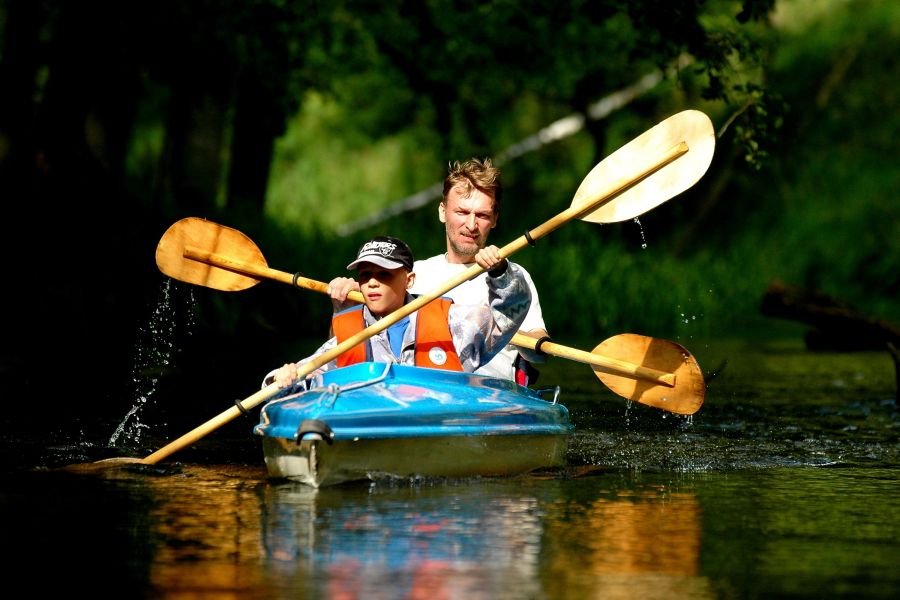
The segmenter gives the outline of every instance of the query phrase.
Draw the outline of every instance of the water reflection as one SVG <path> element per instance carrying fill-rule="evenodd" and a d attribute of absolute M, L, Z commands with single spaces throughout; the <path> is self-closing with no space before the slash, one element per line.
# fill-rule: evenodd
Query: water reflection
<path fill-rule="evenodd" d="M 893 469 L 805 468 L 704 475 L 599 471 L 583 477 L 579 471 L 504 480 L 389 482 L 318 490 L 269 480 L 263 467 L 174 465 L 85 474 L 33 473 L 0 479 L 0 535 L 15 551 L 4 567 L 36 583 L 35 591 L 84 589 L 117 597 L 518 598 L 663 598 L 766 597 L 789 591 L 793 597 L 817 597 L 831 585 L 843 585 L 868 597 L 890 597 L 897 590 L 896 561 L 898 478 Z M 46 577 L 47 564 L 53 564 L 53 577 Z"/>
<path fill-rule="evenodd" d="M 544 519 L 548 526 L 547 538 L 553 547 L 546 549 L 552 558 L 547 565 L 551 575 L 547 580 L 550 597 L 607 598 L 702 598 L 713 597 L 708 580 L 700 575 L 701 512 L 697 497 L 691 491 L 673 491 L 671 485 L 655 484 L 621 489 L 607 497 L 555 506 Z"/>
<path fill-rule="evenodd" d="M 893 365 L 873 356 L 799 356 L 767 350 L 733 363 L 716 379 L 702 411 L 690 422 L 598 395 L 592 372 L 578 366 L 555 377 L 549 366 L 541 376 L 568 382 L 568 402 L 577 426 L 567 469 L 556 473 L 505 480 L 387 482 L 319 490 L 268 479 L 257 442 L 242 428 L 222 429 L 171 464 L 76 475 L 53 472 L 6 473 L 0 479 L 0 537 L 11 551 L 3 571 L 27 581 L 34 595 L 88 590 L 93 597 L 338 598 L 581 598 L 834 597 L 896 597 L 900 584 L 896 570 L 900 521 L 900 451 Z M 23 421 L 7 424 L 2 464 L 68 464 L 96 458 L 109 434 L 87 440 L 74 428 L 75 443 L 42 428 L 33 438 L 21 435 Z M 833 378 L 852 382 L 857 371 L 873 384 L 850 391 L 833 386 Z M 812 363 L 831 377 L 802 377 Z M 166 439 L 147 442 L 159 448 Z"/>
<path fill-rule="evenodd" d="M 494 482 L 463 486 L 399 489 L 312 490 L 298 485 L 271 486 L 265 493 L 267 514 L 262 525 L 269 570 L 283 581 L 296 576 L 299 566 L 315 580 L 323 581 L 329 597 L 360 598 L 381 594 L 385 597 L 471 598 L 520 597 L 594 598 L 712 597 L 707 580 L 699 575 L 701 527 L 699 502 L 691 492 L 672 492 L 665 486 L 619 493 L 618 497 L 559 502 L 558 498 L 573 482 L 524 479 L 515 484 Z M 572 489 L 584 493 L 582 482 Z"/>
<path fill-rule="evenodd" d="M 150 572 L 150 582 L 153 588 L 164 591 L 170 595 L 214 592 L 218 598 L 246 597 L 245 593 L 265 585 L 261 563 L 259 492 L 264 474 L 258 469 L 239 470 L 229 466 L 227 471 L 218 472 L 201 468 L 192 468 L 176 475 L 146 478 L 142 481 L 153 489 L 157 501 L 147 515 L 147 521 L 156 544 Z"/>
<path fill-rule="evenodd" d="M 268 569 L 274 580 L 287 581 L 299 578 L 316 583 L 327 597 L 356 598 L 459 598 L 540 597 L 540 587 L 537 578 L 542 537 L 542 520 L 538 497 L 520 492 L 508 483 L 443 482 L 412 486 L 408 484 L 363 486 L 314 490 L 302 485 L 286 483 L 267 487 L 264 494 L 263 536 Z"/>
<path fill-rule="evenodd" d="M 129 539 L 144 540 L 143 558 L 117 556 L 117 562 L 135 570 L 132 577 L 160 596 L 365 598 L 586 598 L 708 597 L 708 585 L 700 573 L 701 510 L 694 493 L 668 481 L 629 482 L 616 475 L 460 481 L 382 482 L 316 490 L 303 485 L 268 480 L 264 469 L 253 467 L 173 465 L 162 469 L 128 469 L 99 473 L 96 483 L 107 497 L 114 488 L 122 498 L 141 498 L 141 504 L 112 513 L 99 504 L 93 513 L 84 506 L 77 508 L 84 528 L 103 523 L 107 529 L 129 532 Z M 83 538 L 66 540 L 65 552 L 84 552 Z M 104 552 L 123 544 L 91 549 L 91 560 L 105 561 Z M 48 525 L 72 515 L 50 514 Z M 106 522 L 112 514 L 121 521 Z"/>

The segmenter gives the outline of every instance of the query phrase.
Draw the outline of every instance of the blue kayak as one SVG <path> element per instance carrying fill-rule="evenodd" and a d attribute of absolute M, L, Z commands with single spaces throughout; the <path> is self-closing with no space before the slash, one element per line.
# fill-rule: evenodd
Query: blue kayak
<path fill-rule="evenodd" d="M 558 403 L 559 388 L 537 391 L 505 380 L 466 373 L 382 363 L 362 363 L 324 373 L 321 387 L 274 399 L 263 407 L 254 433 L 263 437 L 264 458 L 271 477 L 297 480 L 316 487 L 363 479 L 437 477 L 507 476 L 564 465 L 569 437 L 573 430 L 566 407 Z"/>

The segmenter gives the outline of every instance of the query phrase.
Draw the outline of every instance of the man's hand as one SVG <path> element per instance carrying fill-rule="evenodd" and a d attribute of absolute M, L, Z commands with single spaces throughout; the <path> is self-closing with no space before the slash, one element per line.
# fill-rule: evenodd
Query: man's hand
<path fill-rule="evenodd" d="M 507 260 L 501 257 L 499 249 L 497 246 L 491 245 L 483 248 L 478 251 L 475 256 L 476 263 L 487 271 L 504 268 Z"/>
<path fill-rule="evenodd" d="M 522 356 L 529 362 L 534 363 L 546 363 L 547 355 L 542 352 L 538 352 L 534 350 L 517 346 L 517 349 Z M 535 329 L 526 332 L 521 330 L 517 333 L 536 339 L 547 338 L 549 342 L 550 335 L 545 329 Z"/>

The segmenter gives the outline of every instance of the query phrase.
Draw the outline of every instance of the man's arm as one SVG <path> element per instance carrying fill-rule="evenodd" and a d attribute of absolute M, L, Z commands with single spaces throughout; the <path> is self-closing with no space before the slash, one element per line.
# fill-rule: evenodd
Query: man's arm
<path fill-rule="evenodd" d="M 518 333 L 537 339 L 546 338 L 550 339 L 550 335 L 546 328 L 543 317 L 538 293 L 534 284 L 533 280 L 527 270 L 522 267 L 522 271 L 531 292 L 531 305 L 523 323 Z M 526 360 L 531 363 L 542 363 L 546 362 L 547 356 L 543 353 L 527 348 L 514 346 L 518 353 Z"/>
<path fill-rule="evenodd" d="M 488 307 L 481 303 L 472 305 L 451 305 L 449 323 L 455 346 L 464 370 L 471 372 L 488 363 L 494 355 L 505 347 L 518 330 L 528 310 L 531 299 L 530 291 L 518 266 L 500 258 L 496 247 L 490 246 L 479 251 L 475 261 L 488 272 Z"/>

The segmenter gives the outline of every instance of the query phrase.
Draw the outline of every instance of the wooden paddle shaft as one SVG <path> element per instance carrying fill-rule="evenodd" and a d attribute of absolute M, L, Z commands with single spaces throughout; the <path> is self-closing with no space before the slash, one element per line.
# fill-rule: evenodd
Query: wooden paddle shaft
<path fill-rule="evenodd" d="M 631 376 L 635 379 L 643 380 L 674 388 L 676 379 L 674 374 L 616 359 L 545 341 L 540 346 L 540 351 L 552 355 L 588 364 L 602 371 L 622 376 Z M 536 349 L 539 340 L 522 334 L 517 334 L 513 339 L 512 343 L 518 346 Z"/>
<path fill-rule="evenodd" d="M 675 378 L 673 374 L 611 358 L 550 342 L 543 342 L 539 351 L 551 355 L 570 359 L 591 365 L 610 373 L 626 376 L 631 375 L 636 379 L 640 379 L 671 387 L 675 386 Z M 250 275 L 291 284 L 323 293 L 328 294 L 328 285 L 322 282 L 290 274 L 267 267 L 240 262 L 224 256 L 190 246 L 186 246 L 183 251 L 184 257 L 232 271 L 241 275 Z M 535 350 L 538 339 L 518 332 L 510 341 L 514 345 Z M 364 297 L 359 291 L 350 291 L 347 296 L 349 300 L 360 303 L 364 303 Z"/>
<path fill-rule="evenodd" d="M 210 433 L 238 417 L 244 413 L 237 406 L 233 406 L 189 432 L 183 435 L 155 452 L 140 460 L 143 464 L 155 464 L 175 453 L 192 445 Z M 279 391 L 278 385 L 272 384 L 239 402 L 244 410 L 248 410 L 267 400 Z"/>
<path fill-rule="evenodd" d="M 500 255 L 505 258 L 522 248 L 556 229 L 570 220 L 591 212 L 672 162 L 689 151 L 686 141 L 681 141 L 665 153 L 660 160 L 635 175 L 621 178 L 610 188 L 593 194 L 585 201 L 566 210 L 500 249 Z M 483 272 L 483 268 L 476 264 L 429 293 L 422 295 L 390 314 L 383 317 L 370 326 L 339 344 L 334 348 L 303 364 L 298 370 L 297 379 L 301 379 L 352 348 L 401 320 L 459 285 Z M 190 445 L 240 415 L 242 411 L 234 406 L 174 441 L 142 460 L 145 464 L 153 464 Z M 272 384 L 240 402 L 244 409 L 250 409 L 273 397 L 280 389 L 276 384 Z"/>
<path fill-rule="evenodd" d="M 290 284 L 328 294 L 328 285 L 322 282 L 270 268 L 268 266 L 238 261 L 231 258 L 189 245 L 183 248 L 183 257 L 204 263 L 242 275 L 262 279 L 268 279 Z M 364 299 L 362 294 L 356 293 L 358 298 L 351 298 L 362 303 Z"/>

